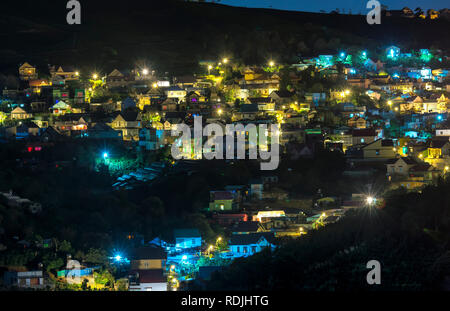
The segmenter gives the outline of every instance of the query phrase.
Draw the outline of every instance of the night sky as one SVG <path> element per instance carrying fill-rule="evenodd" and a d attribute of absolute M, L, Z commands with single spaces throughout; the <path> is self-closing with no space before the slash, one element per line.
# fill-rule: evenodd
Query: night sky
<path fill-rule="evenodd" d="M 329 12 L 338 8 L 342 11 L 343 8 L 347 14 L 350 8 L 353 15 L 360 13 L 364 14 L 369 11 L 366 7 L 368 0 L 310 0 L 306 1 L 302 0 L 221 0 L 219 3 L 231 5 L 258 8 L 269 8 L 287 10 L 318 12 L 322 10 Z M 431 8 L 439 10 L 440 9 L 450 7 L 450 0 L 385 0 L 380 2 L 380 3 L 388 6 L 388 9 L 400 9 L 406 6 L 414 10 L 416 7 L 420 7 L 425 11 Z"/>

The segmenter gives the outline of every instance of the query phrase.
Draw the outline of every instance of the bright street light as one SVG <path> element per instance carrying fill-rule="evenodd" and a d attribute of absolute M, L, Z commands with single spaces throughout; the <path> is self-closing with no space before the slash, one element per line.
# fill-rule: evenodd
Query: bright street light
<path fill-rule="evenodd" d="M 366 199 L 366 201 L 368 205 L 373 205 L 371 204 L 375 203 L 376 199 L 374 197 L 370 196 L 369 195 Z"/>
<path fill-rule="evenodd" d="M 270 67 L 273 67 L 275 65 L 274 61 L 270 61 L 269 64 Z"/>
<path fill-rule="evenodd" d="M 93 74 L 93 76 L 92 76 L 95 81 L 98 77 L 98 74 Z"/>
<path fill-rule="evenodd" d="M 149 73 L 148 69 L 143 69 L 142 73 L 144 74 L 142 75 L 147 75 Z"/>
<path fill-rule="evenodd" d="M 103 158 L 105 159 L 109 157 L 107 156 L 109 156 L 107 152 L 106 152 L 104 153 L 103 154 Z"/>

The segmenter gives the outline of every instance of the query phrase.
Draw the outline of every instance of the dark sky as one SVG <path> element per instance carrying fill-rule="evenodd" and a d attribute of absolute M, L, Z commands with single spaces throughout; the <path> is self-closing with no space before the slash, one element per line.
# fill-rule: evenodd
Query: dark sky
<path fill-rule="evenodd" d="M 237 6 L 260 8 L 270 8 L 288 10 L 318 12 L 321 10 L 328 12 L 337 8 L 341 10 L 344 9 L 347 14 L 351 8 L 352 15 L 360 13 L 365 14 L 369 11 L 366 7 L 368 0 L 296 0 L 221 0 L 219 3 Z M 414 10 L 416 7 L 420 7 L 425 11 L 428 9 L 432 8 L 437 10 L 450 7 L 450 0 L 379 0 L 381 4 L 387 5 L 389 9 L 400 9 L 406 6 Z"/>

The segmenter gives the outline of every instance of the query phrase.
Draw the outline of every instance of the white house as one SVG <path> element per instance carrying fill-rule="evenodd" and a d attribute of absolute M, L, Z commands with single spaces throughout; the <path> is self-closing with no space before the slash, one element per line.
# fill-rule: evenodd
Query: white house
<path fill-rule="evenodd" d="M 272 232 L 263 232 L 259 233 L 254 233 L 233 235 L 229 242 L 229 246 L 234 258 L 250 256 L 261 251 L 266 247 L 275 248 L 275 245 L 273 244 L 274 236 Z"/>
<path fill-rule="evenodd" d="M 167 291 L 167 279 L 164 275 L 163 269 L 151 269 L 149 270 L 140 270 L 133 275 L 130 279 L 129 287 L 129 291 Z"/>

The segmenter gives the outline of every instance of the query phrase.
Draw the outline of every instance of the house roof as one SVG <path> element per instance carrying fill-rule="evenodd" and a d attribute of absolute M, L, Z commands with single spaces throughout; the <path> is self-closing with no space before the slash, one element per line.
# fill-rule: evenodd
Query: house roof
<path fill-rule="evenodd" d="M 167 259 L 167 253 L 162 248 L 158 247 L 141 247 L 134 249 L 132 252 L 131 257 L 133 260 L 152 259 Z"/>
<path fill-rule="evenodd" d="M 272 98 L 270 97 L 255 97 L 253 98 L 248 98 L 249 101 L 253 104 L 264 103 L 268 103 L 272 102 Z"/>
<path fill-rule="evenodd" d="M 232 200 L 233 198 L 232 193 L 228 191 L 214 191 L 213 194 L 213 199 L 216 200 Z"/>
<path fill-rule="evenodd" d="M 441 148 L 450 141 L 446 140 L 443 140 L 439 139 L 437 140 L 432 140 L 430 146 L 430 148 Z"/>
<path fill-rule="evenodd" d="M 357 137 L 363 137 L 372 136 L 376 136 L 376 133 L 374 129 L 370 128 L 368 129 L 354 129 L 352 132 L 352 136 Z"/>
<path fill-rule="evenodd" d="M 275 91 L 271 92 L 273 93 L 279 97 L 282 98 L 289 98 L 293 96 L 295 94 L 291 92 L 290 92 L 286 90 L 287 91 L 282 91 L 278 90 L 280 91 Z"/>
<path fill-rule="evenodd" d="M 257 221 L 242 221 L 233 226 L 232 231 L 235 232 L 257 232 L 259 228 L 259 222 Z"/>
<path fill-rule="evenodd" d="M 240 112 L 243 113 L 258 112 L 258 105 L 255 103 L 251 103 L 253 104 L 242 104 L 240 107 Z"/>
<path fill-rule="evenodd" d="M 51 107 L 53 108 L 51 109 L 69 109 L 70 107 L 71 106 L 62 101 L 60 101 Z"/>
<path fill-rule="evenodd" d="M 274 234 L 271 232 L 260 232 L 262 233 L 257 233 L 241 234 L 233 235 L 230 240 L 230 245 L 247 245 L 254 244 L 258 243 L 259 240 L 263 238 L 266 240 L 270 243 L 272 243 L 274 239 Z"/>
<path fill-rule="evenodd" d="M 188 228 L 190 229 L 175 229 L 174 232 L 174 237 L 177 238 L 188 238 L 197 237 L 201 237 L 201 235 L 198 229 L 192 228 Z"/>

